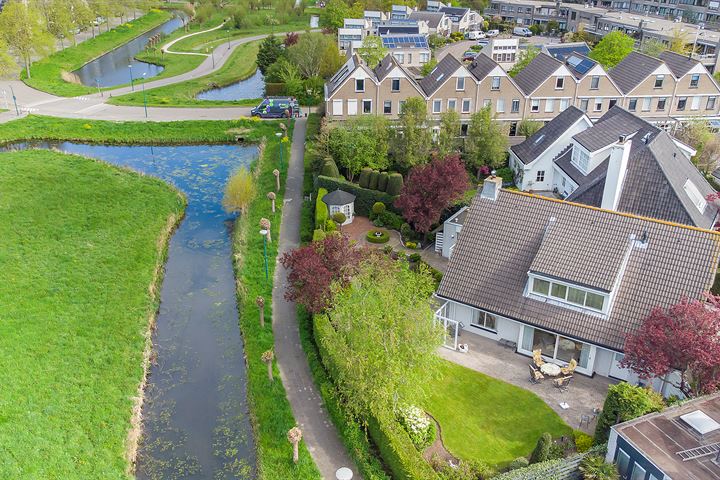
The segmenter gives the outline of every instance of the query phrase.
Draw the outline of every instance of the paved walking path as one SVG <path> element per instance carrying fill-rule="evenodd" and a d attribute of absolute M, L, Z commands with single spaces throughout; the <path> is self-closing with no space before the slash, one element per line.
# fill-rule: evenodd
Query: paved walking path
<path fill-rule="evenodd" d="M 351 468 L 356 478 L 360 478 L 357 468 L 351 460 L 334 427 L 330 420 L 314 382 L 299 337 L 295 303 L 286 301 L 284 295 L 287 283 L 286 270 L 278 263 L 275 270 L 273 301 L 273 327 L 275 338 L 275 352 L 281 377 L 295 417 L 303 433 L 303 438 L 324 479 L 334 480 L 336 469 L 345 466 Z M 303 199 L 302 190 L 304 167 L 304 146 L 306 127 L 306 119 L 302 118 L 295 123 L 288 176 L 286 180 L 285 204 L 282 210 L 282 221 L 278 239 L 279 245 L 278 258 L 286 252 L 300 246 L 300 226 L 301 208 Z"/>
<path fill-rule="evenodd" d="M 171 51 L 170 48 L 176 43 L 187 38 L 220 29 L 226 24 L 227 20 L 224 20 L 222 23 L 215 27 L 202 31 L 192 33 L 182 36 L 163 45 L 160 49 L 166 53 L 182 55 L 191 55 L 208 56 L 210 55 L 205 53 L 187 52 L 179 52 Z"/>

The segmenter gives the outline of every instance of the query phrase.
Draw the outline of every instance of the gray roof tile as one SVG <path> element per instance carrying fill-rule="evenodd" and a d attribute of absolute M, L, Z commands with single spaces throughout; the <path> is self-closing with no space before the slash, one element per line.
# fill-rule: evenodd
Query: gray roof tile
<path fill-rule="evenodd" d="M 630 113 L 618 106 L 614 106 L 605 114 L 601 117 L 593 127 L 578 133 L 573 138 L 590 152 L 596 151 L 606 147 L 618 141 L 619 136 L 624 135 L 629 135 L 637 132 L 636 138 L 640 138 L 647 133 L 656 134 L 660 130 L 642 119 Z"/>
<path fill-rule="evenodd" d="M 436 66 L 431 72 L 418 82 L 420 86 L 427 95 L 430 96 L 446 82 L 449 77 L 457 71 L 462 65 L 453 55 L 446 55 L 440 60 Z"/>
<path fill-rule="evenodd" d="M 667 307 L 684 296 L 697 298 L 712 285 L 720 251 L 720 233 L 703 230 L 521 193 L 502 190 L 496 201 L 475 196 L 446 273 L 439 287 L 437 295 L 519 321 L 613 349 L 622 350 L 626 333 L 636 330 L 653 307 Z M 552 274 L 585 283 L 607 286 L 619 272 L 618 257 L 628 245 L 631 233 L 638 238 L 646 234 L 648 240 L 646 249 L 633 248 L 620 281 L 610 313 L 604 317 L 558 306 L 524 296 L 528 270 L 541 265 Z M 544 235 L 551 218 L 555 218 L 553 234 Z"/>
<path fill-rule="evenodd" d="M 442 20 L 446 15 L 441 12 L 435 12 L 415 11 L 410 14 L 409 19 L 417 21 L 423 21 L 427 22 L 429 28 L 437 28 Z"/>
<path fill-rule="evenodd" d="M 683 76 L 694 67 L 700 63 L 699 61 L 677 53 L 669 51 L 664 51 L 659 54 L 659 59 L 663 61 L 678 79 Z"/>
<path fill-rule="evenodd" d="M 583 112 L 574 106 L 570 106 L 530 137 L 518 145 L 511 147 L 512 152 L 524 163 L 527 164 L 533 161 L 555 142 L 562 134 L 584 116 Z"/>
<path fill-rule="evenodd" d="M 533 92 L 553 74 L 563 63 L 550 56 L 541 52 L 523 69 L 513 79 L 524 94 L 529 95 Z"/>
<path fill-rule="evenodd" d="M 662 61 L 644 54 L 634 51 L 629 54 L 617 65 L 609 71 L 609 76 L 625 95 L 631 91 L 644 80 L 663 63 Z"/>
<path fill-rule="evenodd" d="M 479 81 L 481 81 L 486 78 L 495 67 L 499 66 L 496 62 L 487 55 L 481 54 L 476 57 L 468 67 L 468 69 L 475 78 Z"/>
<path fill-rule="evenodd" d="M 337 190 L 328 193 L 323 196 L 322 200 L 325 204 L 329 206 L 334 205 L 346 205 L 351 203 L 355 201 L 356 196 L 353 194 L 339 189 L 335 189 Z"/>

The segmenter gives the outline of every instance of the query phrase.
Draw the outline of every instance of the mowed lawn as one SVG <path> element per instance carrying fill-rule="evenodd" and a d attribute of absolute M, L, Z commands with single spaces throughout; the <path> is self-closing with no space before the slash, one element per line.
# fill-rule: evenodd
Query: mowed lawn
<path fill-rule="evenodd" d="M 148 291 L 156 264 L 164 256 L 158 242 L 171 214 L 180 215 L 185 203 L 178 193 L 157 179 L 145 177 L 85 158 L 44 151 L 0 153 L 0 479 L 117 479 L 126 478 L 125 446 L 132 404 L 140 380 L 145 331 L 150 313 L 157 308 Z"/>
<path fill-rule="evenodd" d="M 506 463 L 520 456 L 526 456 L 531 453 L 542 433 L 549 432 L 555 437 L 571 434 L 572 430 L 544 401 L 531 392 L 452 363 L 442 360 L 440 369 L 441 376 L 432 387 L 432 393 L 425 407 L 441 424 L 443 443 L 449 451 L 460 458 L 481 460 L 493 466 Z"/>

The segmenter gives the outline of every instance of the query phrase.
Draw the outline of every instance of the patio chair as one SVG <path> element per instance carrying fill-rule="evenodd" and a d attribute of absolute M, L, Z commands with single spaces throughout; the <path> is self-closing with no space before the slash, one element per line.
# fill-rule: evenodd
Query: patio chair
<path fill-rule="evenodd" d="M 578 365 L 576 360 L 572 358 L 567 367 L 562 367 L 561 370 L 562 375 L 566 376 L 571 375 L 573 374 L 577 366 Z"/>
<path fill-rule="evenodd" d="M 530 365 L 529 363 L 530 377 L 530 382 L 534 384 L 538 384 L 545 378 L 543 374 L 531 363 Z"/>
<path fill-rule="evenodd" d="M 533 361 L 535 365 L 539 368 L 541 366 L 545 363 L 541 355 L 542 350 L 540 349 L 536 349 L 538 350 L 533 350 L 532 355 L 533 353 Z"/>
<path fill-rule="evenodd" d="M 554 384 L 555 387 L 559 389 L 562 393 L 566 392 L 571 382 L 573 377 L 571 376 L 564 376 L 553 380 Z"/>

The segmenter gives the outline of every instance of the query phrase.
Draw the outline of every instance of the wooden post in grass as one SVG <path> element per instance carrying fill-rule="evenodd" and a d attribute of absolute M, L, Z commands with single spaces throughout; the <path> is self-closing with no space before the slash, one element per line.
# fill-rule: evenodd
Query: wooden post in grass
<path fill-rule="evenodd" d="M 272 364 L 274 356 L 273 352 L 272 350 L 268 350 L 264 352 L 263 353 L 261 357 L 262 361 L 265 362 L 268 368 L 268 376 L 270 381 L 272 382 L 274 381 L 272 369 Z"/>
<path fill-rule="evenodd" d="M 302 431 L 298 427 L 294 427 L 289 430 L 287 436 L 288 440 L 293 446 L 293 461 L 296 465 L 299 460 L 299 443 L 302 438 Z"/>
<path fill-rule="evenodd" d="M 276 194 L 273 192 L 269 192 L 267 193 L 267 197 L 270 201 L 271 199 L 272 208 L 272 212 L 275 213 L 275 206 Z"/>
<path fill-rule="evenodd" d="M 256 299 L 256 305 L 258 306 L 259 310 L 260 324 L 261 328 L 264 328 L 264 311 L 265 301 L 263 297 L 259 295 Z"/>
<path fill-rule="evenodd" d="M 268 243 L 271 243 L 271 234 L 270 230 L 271 224 L 269 220 L 265 218 L 261 218 L 259 224 L 262 229 L 266 230 L 266 235 Z"/>
<path fill-rule="evenodd" d="M 276 178 L 276 191 L 279 192 L 280 188 L 280 177 L 279 179 L 280 173 L 278 169 L 274 169 L 273 172 L 273 174 Z"/>

